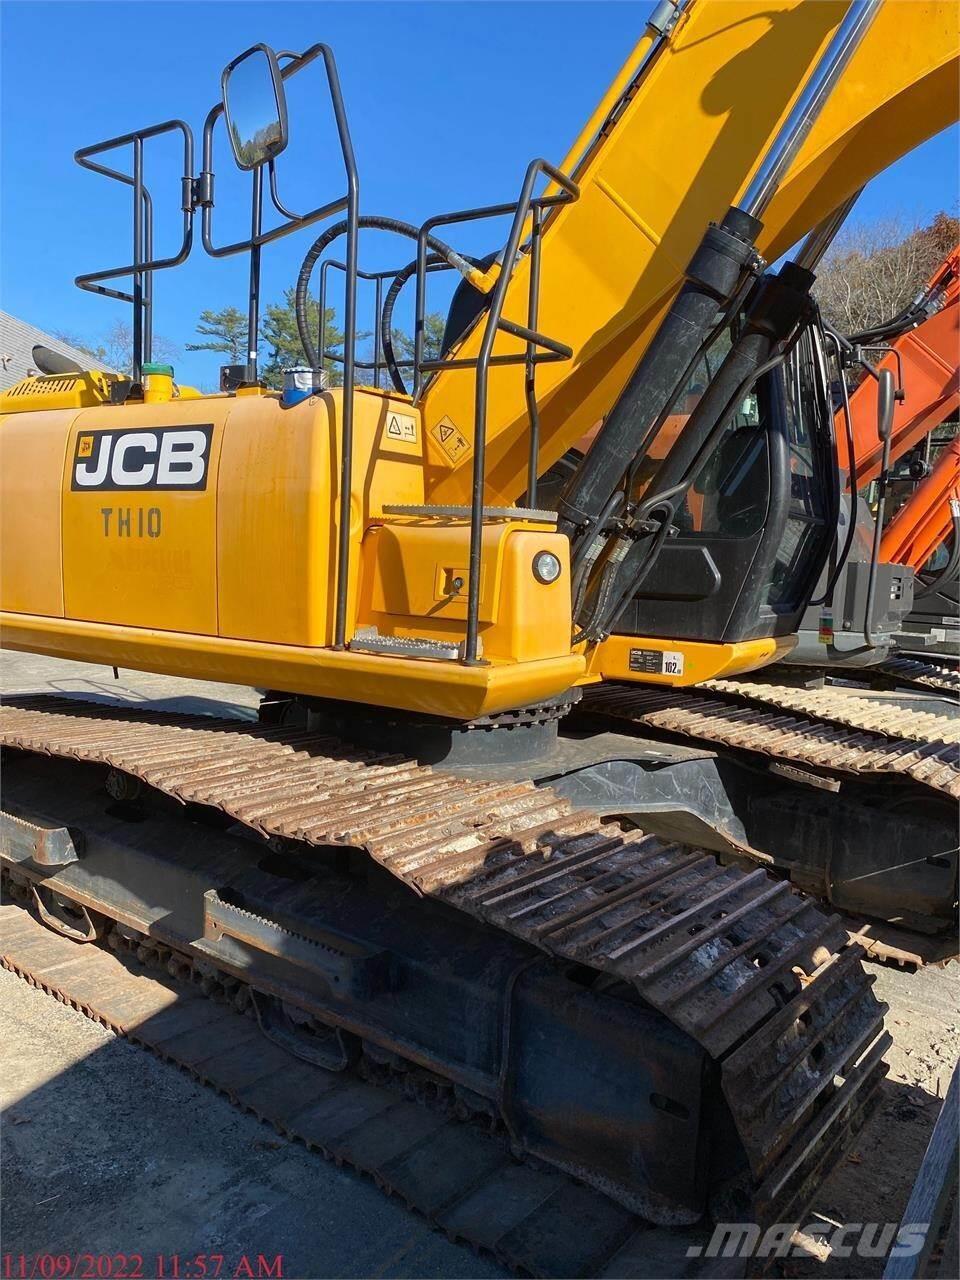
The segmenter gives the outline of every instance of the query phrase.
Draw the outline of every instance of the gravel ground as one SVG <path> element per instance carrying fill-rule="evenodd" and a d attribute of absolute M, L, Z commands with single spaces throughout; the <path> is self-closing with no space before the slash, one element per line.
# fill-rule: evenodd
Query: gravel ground
<path fill-rule="evenodd" d="M 284 1254 L 286 1276 L 497 1276 L 498 1267 L 449 1242 L 366 1182 L 289 1143 L 178 1072 L 0 971 L 0 1045 L 3 1052 L 3 1252 L 140 1252 L 147 1256 L 220 1252 L 229 1259 Z M 886 1023 L 894 1038 L 881 1105 L 851 1151 L 818 1190 L 809 1220 L 839 1223 L 899 1221 L 960 1050 L 960 996 L 956 965 L 913 974 L 874 966 L 877 995 L 891 1007 Z M 4 652 L 3 690 L 44 688 L 83 693 L 95 699 L 120 697 L 183 710 L 251 715 L 258 696 L 249 688 L 182 681 L 124 671 L 116 681 L 110 669 Z M 785 1261 L 784 1274 L 793 1277 L 877 1277 L 883 1271 L 883 1258 L 806 1258 Z M 956 1213 L 939 1274 L 960 1276 Z"/>

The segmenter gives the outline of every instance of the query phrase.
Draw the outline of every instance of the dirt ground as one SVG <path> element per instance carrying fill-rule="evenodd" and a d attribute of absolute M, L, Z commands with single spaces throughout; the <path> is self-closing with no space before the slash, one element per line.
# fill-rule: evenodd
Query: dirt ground
<path fill-rule="evenodd" d="M 214 1246 L 231 1257 L 285 1254 L 285 1276 L 494 1276 L 503 1274 L 496 1265 L 450 1243 L 362 1178 L 334 1168 L 243 1115 L 178 1072 L 0 971 L 0 1021 L 4 1253 L 132 1251 L 153 1255 L 208 1251 Z M 955 965 L 912 974 L 873 965 L 877 995 L 890 1006 L 886 1024 L 894 1039 L 881 1105 L 846 1157 L 819 1188 L 809 1222 L 899 1222 L 960 1050 L 960 969 Z M 251 715 L 258 695 L 251 689 L 174 680 L 124 671 L 116 681 L 109 669 L 4 652 L 1 684 L 5 691 L 43 688 L 84 693 L 89 698 L 126 698 L 179 709 Z M 883 1258 L 810 1258 L 785 1261 L 783 1274 L 793 1277 L 878 1277 L 883 1271 Z M 960 1276 L 956 1211 L 939 1275 Z"/>

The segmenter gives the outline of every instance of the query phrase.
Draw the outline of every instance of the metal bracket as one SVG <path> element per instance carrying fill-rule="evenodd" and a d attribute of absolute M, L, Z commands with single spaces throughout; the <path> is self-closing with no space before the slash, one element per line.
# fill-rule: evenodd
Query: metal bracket
<path fill-rule="evenodd" d="M 360 1038 L 338 1027 L 324 1027 L 314 1031 L 316 1020 L 306 1015 L 302 1026 L 297 1023 L 284 1003 L 251 989 L 250 993 L 260 1029 L 264 1036 L 292 1055 L 330 1072 L 341 1072 L 348 1069 L 360 1056 Z"/>
<path fill-rule="evenodd" d="M 82 851 L 82 836 L 74 837 L 66 827 L 48 827 L 34 824 L 5 811 L 0 813 L 0 853 L 15 862 L 33 862 L 38 868 L 58 868 L 77 861 Z"/>
<path fill-rule="evenodd" d="M 94 923 L 87 910 L 83 905 L 73 902 L 68 909 L 48 887 L 32 884 L 31 888 L 35 906 L 42 922 L 55 932 L 80 943 L 94 942 L 99 938 L 100 929 Z M 44 902 L 43 895 L 49 895 L 49 906 Z"/>

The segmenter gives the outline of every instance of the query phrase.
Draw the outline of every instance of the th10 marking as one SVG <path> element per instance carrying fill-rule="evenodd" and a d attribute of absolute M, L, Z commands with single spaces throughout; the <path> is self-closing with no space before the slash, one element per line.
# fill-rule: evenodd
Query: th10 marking
<path fill-rule="evenodd" d="M 155 538 L 160 536 L 162 529 L 161 510 L 156 507 L 145 508 L 117 507 L 104 507 L 99 510 L 103 520 L 103 536 Z"/>

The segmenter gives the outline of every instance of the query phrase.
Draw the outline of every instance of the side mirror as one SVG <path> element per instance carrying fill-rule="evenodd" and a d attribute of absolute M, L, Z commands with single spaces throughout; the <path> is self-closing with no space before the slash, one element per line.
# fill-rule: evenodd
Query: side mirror
<path fill-rule="evenodd" d="M 251 47 L 228 64 L 221 76 L 223 106 L 227 129 L 236 164 L 243 170 L 256 169 L 282 152 L 287 144 L 287 117 L 284 88 L 276 55 L 268 46 L 260 44 Z"/>
<path fill-rule="evenodd" d="M 888 369 L 881 369 L 878 374 L 877 428 L 879 441 L 883 443 L 890 439 L 893 423 L 896 395 L 896 389 L 893 373 Z"/>

